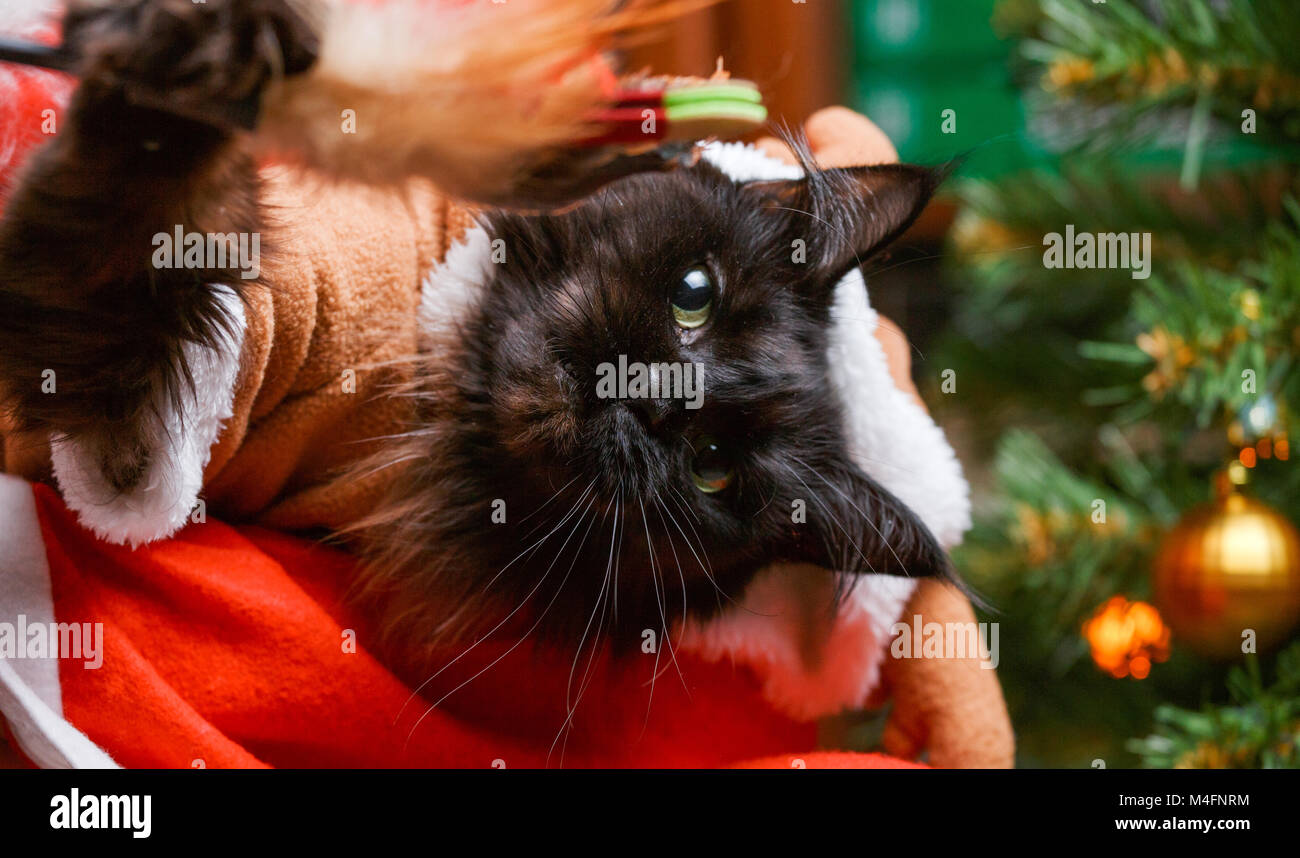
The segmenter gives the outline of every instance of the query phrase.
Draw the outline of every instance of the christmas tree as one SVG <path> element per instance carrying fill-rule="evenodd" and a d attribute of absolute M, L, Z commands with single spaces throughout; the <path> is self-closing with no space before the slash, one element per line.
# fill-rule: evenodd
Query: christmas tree
<path fill-rule="evenodd" d="M 965 428 L 974 457 L 978 521 L 955 562 L 996 609 L 982 619 L 1001 623 L 1001 677 L 1017 730 L 1022 765 L 1300 767 L 1300 642 L 1293 642 L 1300 613 L 1300 476 L 1288 442 L 1300 401 L 1300 20 L 1287 0 L 1002 0 L 993 15 L 999 33 L 1014 42 L 1013 73 L 1024 91 L 1029 139 L 1052 157 L 1041 166 L 956 185 L 959 208 L 946 255 L 952 282 L 960 285 L 948 333 L 928 362 L 952 370 L 946 391 L 936 371 L 927 395 L 942 420 Z"/>

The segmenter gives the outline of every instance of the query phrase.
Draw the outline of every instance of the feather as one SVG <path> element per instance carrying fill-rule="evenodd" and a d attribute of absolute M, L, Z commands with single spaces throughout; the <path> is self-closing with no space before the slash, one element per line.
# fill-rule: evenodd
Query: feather
<path fill-rule="evenodd" d="M 613 97 L 600 53 L 628 37 L 712 0 L 635 0 L 611 11 L 609 0 L 512 0 L 508 4 L 480 3 L 431 10 L 428 3 L 398 0 L 375 7 L 333 2 L 322 10 L 304 9 L 305 16 L 323 10 L 318 58 L 306 73 L 281 79 L 264 94 L 257 136 L 264 149 L 342 178 L 382 184 L 422 175 L 453 195 L 487 203 L 509 202 L 515 189 L 556 157 L 559 150 L 596 132 L 590 117 Z"/>
<path fill-rule="evenodd" d="M 607 136 L 622 91 L 608 63 L 609 51 L 682 14 L 711 4 L 714 0 L 433 0 L 218 0 L 196 6 L 187 0 L 72 0 L 65 18 L 65 42 L 53 48 L 62 64 L 81 77 L 122 88 L 131 103 L 246 134 L 261 158 L 301 165 L 337 179 L 395 185 L 415 176 L 430 179 L 448 194 L 481 204 L 534 208 L 562 207 L 621 175 L 676 167 L 682 158 L 681 147 L 656 150 L 662 135 L 628 140 Z M 0 43 L 0 58 L 48 66 L 51 50 L 40 42 Z M 705 117 L 704 131 L 735 130 L 721 119 Z M 19 4 L 34 19 L 52 4 Z"/>

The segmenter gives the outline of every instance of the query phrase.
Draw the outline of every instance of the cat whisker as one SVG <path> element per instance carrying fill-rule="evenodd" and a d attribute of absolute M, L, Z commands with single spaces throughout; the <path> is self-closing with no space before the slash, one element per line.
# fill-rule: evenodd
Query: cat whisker
<path fill-rule="evenodd" d="M 776 497 L 779 490 L 775 485 L 771 494 L 760 509 L 755 512 L 752 517 L 756 518 L 764 512 Z"/>
<path fill-rule="evenodd" d="M 642 731 L 638 737 L 638 741 L 643 737 L 648 726 L 657 680 L 660 674 L 659 663 L 663 647 L 656 644 L 655 651 L 655 662 L 649 682 L 649 691 Z M 683 575 L 672 538 L 665 525 L 665 531 L 676 562 L 678 567 L 679 576 Z M 665 642 L 669 640 L 670 633 L 666 622 L 660 627 L 660 640 Z M 664 522 L 662 506 L 656 491 L 654 500 L 660 510 L 659 515 L 662 524 Z M 683 589 L 683 624 L 685 621 L 685 593 Z M 665 664 L 664 671 L 669 667 Z"/>
<path fill-rule="evenodd" d="M 559 530 L 578 508 L 595 489 L 596 480 L 593 479 L 561 520 L 546 534 L 540 538 L 505 565 L 483 588 L 484 592 L 491 587 L 509 567 L 525 555 L 535 550 Z M 529 535 L 539 529 L 535 527 Z"/>
<path fill-rule="evenodd" d="M 689 519 L 694 515 L 688 506 L 684 506 L 684 499 L 680 502 L 673 501 L 680 509 L 686 509 L 688 516 L 686 519 L 686 523 L 699 546 L 703 557 L 702 565 L 711 578 L 713 571 L 704 541 Z M 676 494 L 676 489 L 669 489 Z M 674 500 L 670 496 L 667 500 Z M 697 555 L 697 560 L 701 559 Z"/>
<path fill-rule="evenodd" d="M 805 467 L 844 498 L 862 518 L 876 533 L 898 563 L 904 574 L 909 574 L 906 565 L 872 519 L 862 510 L 857 505 L 852 498 L 831 482 L 812 466 L 804 463 L 796 457 L 792 455 L 793 460 Z"/>
<path fill-rule="evenodd" d="M 671 534 L 667 530 L 666 524 L 664 524 L 664 530 L 673 554 L 675 564 L 678 572 L 681 589 L 682 600 L 681 607 L 681 625 L 678 627 L 684 629 L 687 621 L 687 590 L 685 577 L 680 565 Z M 683 686 L 689 701 L 690 697 L 689 687 L 687 688 L 683 677 Z M 671 635 L 666 633 L 665 640 L 671 643 Z M 719 589 L 714 581 L 713 584 L 716 592 L 721 593 L 720 587 Z M 654 498 L 656 503 L 660 503 L 657 491 Z M 659 516 L 663 524 L 662 511 Z"/>
<path fill-rule="evenodd" d="M 356 471 L 356 479 L 364 479 L 398 465 L 425 458 L 424 452 L 418 452 L 394 458 L 385 460 L 369 468 L 358 468 Z"/>
<path fill-rule="evenodd" d="M 600 630 L 605 623 L 605 611 L 608 607 L 611 576 L 617 561 L 616 540 L 621 547 L 622 520 L 620 516 L 622 506 L 621 483 L 620 490 L 615 497 L 614 521 L 611 530 L 611 547 L 604 577 L 597 599 L 579 640 L 569 674 L 565 697 L 566 715 L 551 744 L 546 758 L 548 766 L 556 745 L 563 735 L 565 741 L 561 748 L 561 768 L 563 765 L 563 755 L 567 745 L 567 733 L 571 728 L 572 720 L 587 686 L 587 680 L 598 650 Z M 598 611 L 602 618 L 592 641 L 592 653 L 579 684 L 577 699 L 573 698 L 573 683 L 580 658 Z"/>
<path fill-rule="evenodd" d="M 811 497 L 825 513 L 832 523 L 844 534 L 846 543 L 852 546 L 873 573 L 876 571 L 870 561 L 853 539 L 849 532 L 820 497 L 803 479 L 795 470 L 788 465 L 783 466 L 802 484 Z M 848 559 L 846 549 L 841 548 L 839 552 L 839 560 L 836 571 L 848 568 Z M 823 536 L 823 541 L 828 550 L 828 557 L 832 557 L 837 553 L 832 551 Z"/>
<path fill-rule="evenodd" d="M 677 498 L 680 503 L 680 507 L 685 511 L 687 515 L 697 523 L 702 523 L 698 516 L 677 488 L 671 485 L 667 488 Z"/>
<path fill-rule="evenodd" d="M 516 642 L 473 675 L 443 695 L 429 707 L 425 711 L 415 723 L 408 734 L 407 745 L 423 720 L 451 696 L 474 681 L 506 658 L 526 640 L 542 623 L 550 608 L 558 598 L 571 574 L 587 538 L 596 521 L 594 515 L 575 551 L 574 559 L 550 600 L 533 623 Z M 534 587 L 510 616 L 517 612 L 531 597 L 547 578 L 581 524 L 596 503 L 592 499 L 575 522 L 569 535 L 557 551 L 556 556 Z M 471 645 L 471 650 L 490 636 L 490 632 Z M 448 667 L 453 661 L 439 670 L 439 674 Z M 422 683 L 421 688 L 434 678 Z M 470 650 L 466 649 L 457 660 Z M 500 628 L 504 620 L 496 628 Z"/>
<path fill-rule="evenodd" d="M 877 325 L 876 331 L 885 331 L 901 339 L 923 361 L 929 360 L 926 356 L 917 346 L 910 342 L 900 330 L 894 328 Z M 863 322 L 878 322 L 879 316 L 872 318 L 849 315 L 849 314 L 832 310 L 832 318 L 837 321 L 841 320 Z"/>
<path fill-rule="evenodd" d="M 519 520 L 517 524 L 521 525 L 541 512 L 553 502 L 570 486 L 581 477 L 575 476 L 549 497 L 550 498 L 535 509 Z M 537 528 L 535 528 L 523 537 L 526 539 L 534 533 Z"/>
<path fill-rule="evenodd" d="M 670 510 L 664 504 L 657 492 L 653 499 L 659 511 L 660 519 L 669 538 L 670 546 L 673 550 L 674 560 L 677 561 L 677 556 L 671 534 L 667 527 L 667 520 L 671 520 L 673 525 L 682 537 L 685 544 L 700 565 L 702 570 L 712 585 L 715 591 L 715 596 L 721 596 L 733 604 L 737 604 L 733 598 L 720 588 L 710 571 L 700 559 L 694 548 Z M 719 611 L 723 607 L 720 598 L 718 602 Z M 678 562 L 679 575 L 681 574 L 680 563 Z M 663 518 L 666 513 L 668 519 Z"/>
<path fill-rule="evenodd" d="M 623 540 L 625 532 L 625 522 L 626 512 L 625 509 L 620 517 L 619 541 L 618 550 L 613 569 L 612 610 L 612 615 L 615 621 L 618 615 L 618 577 L 623 545 Z M 620 471 L 619 481 L 616 490 L 617 496 L 623 500 L 623 476 Z"/>
<path fill-rule="evenodd" d="M 370 436 L 345 442 L 349 444 L 368 444 L 381 441 L 398 441 L 430 436 L 437 433 L 438 429 L 431 427 L 418 427 L 398 432 Z"/>
<path fill-rule="evenodd" d="M 643 738 L 648 727 L 656 684 L 660 675 L 668 670 L 670 666 L 667 662 L 661 669 L 659 665 L 663 648 L 656 646 L 655 651 L 655 659 L 650 679 L 642 686 L 649 685 L 649 691 L 642 730 L 638 737 L 638 742 Z M 660 639 L 666 639 L 668 635 L 668 628 L 659 629 Z"/>
<path fill-rule="evenodd" d="M 602 600 L 603 604 L 600 613 L 600 619 L 592 642 L 591 653 L 579 684 L 578 693 L 567 713 L 556 739 L 563 737 L 560 747 L 560 767 L 563 767 L 568 739 L 572 732 L 572 719 L 591 684 L 595 679 L 595 671 L 598 660 L 603 651 L 605 642 L 602 636 L 608 623 L 609 617 L 608 609 L 609 601 L 607 597 Z M 554 749 L 555 739 L 550 748 Z M 551 754 L 548 750 L 548 763 Z"/>
<path fill-rule="evenodd" d="M 713 576 L 711 568 L 708 564 L 708 556 L 702 540 L 687 520 L 687 525 L 700 543 L 700 550 L 704 555 L 704 560 L 700 561 L 700 556 L 695 551 L 690 539 L 682 530 L 676 518 L 663 502 L 665 500 L 672 501 L 672 497 L 664 498 L 660 497 L 661 510 L 668 515 L 674 526 L 682 536 L 684 542 L 690 550 L 713 586 L 715 591 L 715 595 L 720 595 L 736 608 L 754 616 L 774 616 L 776 615 L 756 611 L 733 597 L 720 587 Z M 720 600 L 717 605 L 720 611 L 723 607 Z"/>
<path fill-rule="evenodd" d="M 638 499 L 646 537 L 646 542 L 659 612 L 663 627 L 668 628 L 669 624 L 665 612 L 666 593 L 662 585 L 662 578 L 659 574 L 657 558 L 643 502 Z M 678 674 L 683 687 L 689 700 L 689 690 L 677 659 L 675 649 L 671 644 L 671 634 L 665 634 L 662 644 L 668 647 L 670 658 Z M 685 593 L 683 588 L 683 598 Z"/>
<path fill-rule="evenodd" d="M 546 575 L 544 574 L 517 606 L 486 633 L 479 637 L 457 656 L 446 663 L 414 689 L 397 713 L 394 723 L 421 691 L 445 671 L 471 652 L 498 631 L 516 615 L 523 608 L 544 582 Z M 508 568 L 530 551 L 541 545 L 564 524 L 586 497 L 585 491 L 570 511 L 551 531 L 531 546 L 516 556 L 481 589 L 480 594 L 485 593 Z M 459 615 L 466 608 L 464 604 L 440 624 L 436 632 L 444 631 Z M 589 484 L 588 491 L 594 489 L 595 481 Z"/>
<path fill-rule="evenodd" d="M 570 509 L 550 531 L 522 551 L 498 571 L 478 592 L 481 598 L 513 564 L 526 557 L 531 558 L 551 536 L 558 532 L 577 510 L 590 492 L 594 491 L 594 480 L 578 498 Z M 441 635 L 453 626 L 456 620 L 471 607 L 471 602 L 466 600 L 461 602 L 451 614 L 434 628 L 433 636 Z M 519 605 L 496 626 L 488 632 L 489 636 L 494 633 L 517 612 L 522 608 L 532 594 L 531 590 Z M 529 535 L 540 529 L 540 525 L 531 530 Z M 449 667 L 454 661 L 443 667 Z"/>
<path fill-rule="evenodd" d="M 652 582 L 658 607 L 661 624 L 662 635 L 656 646 L 656 661 L 662 648 L 668 646 L 669 640 L 668 626 L 660 593 L 659 577 L 655 566 L 653 554 L 651 554 L 651 568 Z M 648 723 L 655 685 L 656 676 L 652 676 L 650 694 L 647 702 L 646 717 L 643 726 L 643 733 Z M 671 658 L 665 666 L 666 671 L 668 666 L 674 664 L 675 660 Z M 669 649 L 670 657 L 672 654 L 671 648 Z M 649 545 L 648 537 L 647 535 L 647 545 Z"/>

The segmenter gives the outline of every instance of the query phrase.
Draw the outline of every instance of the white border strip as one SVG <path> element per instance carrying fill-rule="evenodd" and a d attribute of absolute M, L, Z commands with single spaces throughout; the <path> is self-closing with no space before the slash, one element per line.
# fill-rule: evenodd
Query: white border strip
<path fill-rule="evenodd" d="M 0 709 L 22 751 L 41 768 L 118 768 L 112 759 L 63 717 L 58 659 L 0 659 Z M 16 477 L 0 474 L 0 622 L 15 623 L 19 614 L 25 615 L 29 623 L 52 624 L 55 620 L 49 568 L 31 485 Z"/>

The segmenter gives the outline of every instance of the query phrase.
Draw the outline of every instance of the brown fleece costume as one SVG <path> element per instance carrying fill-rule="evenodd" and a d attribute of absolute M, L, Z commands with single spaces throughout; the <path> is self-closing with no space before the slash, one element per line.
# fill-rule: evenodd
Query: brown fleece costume
<path fill-rule="evenodd" d="M 415 318 L 422 279 L 471 223 L 470 215 L 425 184 L 411 184 L 401 194 L 359 186 L 317 182 L 300 173 L 272 167 L 264 170 L 264 202 L 273 225 L 267 236 L 263 275 L 270 288 L 250 289 L 239 375 L 234 392 L 234 409 L 205 468 L 203 497 L 209 510 L 224 517 L 292 529 L 343 526 L 372 504 L 380 481 L 342 480 L 338 469 L 373 448 L 365 441 L 399 429 L 405 416 L 403 401 L 382 396 L 383 387 L 402 378 L 405 368 L 375 366 L 415 352 Z M 5 433 L 0 467 L 30 479 L 49 480 L 49 447 L 45 440 Z"/>
<path fill-rule="evenodd" d="M 371 507 L 383 476 L 368 481 L 339 478 L 339 468 L 372 450 L 370 439 L 402 429 L 407 400 L 383 396 L 386 385 L 403 380 L 403 365 L 380 366 L 415 351 L 417 309 L 422 278 L 470 223 L 468 214 L 423 184 L 400 193 L 315 182 L 304 176 L 269 167 L 264 198 L 273 226 L 268 232 L 264 277 L 271 288 L 252 290 L 232 416 L 227 421 L 204 472 L 203 498 L 212 514 L 281 528 L 340 527 Z M 909 757 L 928 747 L 931 762 L 939 766 L 992 767 L 1012 764 L 1013 738 L 995 672 L 981 669 L 976 659 L 886 659 L 880 695 L 891 695 L 895 707 L 884 737 L 886 751 Z M 806 124 L 810 144 L 823 166 L 863 165 L 897 160 L 891 144 L 870 121 L 841 107 L 816 113 Z M 923 579 L 904 613 L 936 622 L 974 622 L 973 610 L 961 595 L 943 585 Z M 31 479 L 50 480 L 48 443 L 7 433 L 0 448 L 0 468 Z M 878 331 L 898 387 L 911 391 L 906 340 L 895 327 L 881 325 Z M 769 154 L 792 162 L 789 150 L 768 138 L 758 145 Z"/>

